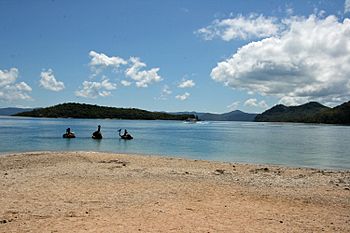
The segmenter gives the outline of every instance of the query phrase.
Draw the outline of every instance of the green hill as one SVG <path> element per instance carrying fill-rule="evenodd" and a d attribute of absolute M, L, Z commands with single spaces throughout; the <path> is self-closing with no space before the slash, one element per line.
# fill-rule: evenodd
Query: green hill
<path fill-rule="evenodd" d="M 15 114 L 15 116 L 37 117 L 60 118 L 102 118 L 121 119 L 144 120 L 184 120 L 190 118 L 194 118 L 194 115 L 188 114 L 174 115 L 166 113 L 158 112 L 152 112 L 144 110 L 133 108 L 123 108 L 107 107 L 87 104 L 73 103 L 63 103 L 51 107 L 41 108 L 35 109 L 31 111 Z"/>
<path fill-rule="evenodd" d="M 292 106 L 288 107 L 283 105 L 277 105 L 266 111 L 260 114 L 255 117 L 255 121 L 262 122 L 288 122 L 311 123 L 316 123 L 339 124 L 350 124 L 350 101 L 338 106 L 333 108 L 328 107 L 320 104 L 316 102 L 312 102 L 308 103 L 298 106 Z"/>

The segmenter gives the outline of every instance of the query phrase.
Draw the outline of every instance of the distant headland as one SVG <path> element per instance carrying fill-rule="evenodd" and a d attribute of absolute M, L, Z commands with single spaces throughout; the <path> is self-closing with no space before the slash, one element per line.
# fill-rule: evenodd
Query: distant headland
<path fill-rule="evenodd" d="M 350 101 L 349 101 L 333 108 L 328 107 L 316 102 L 310 102 L 302 105 L 296 106 L 292 106 L 288 107 L 284 105 L 279 104 L 264 112 L 260 114 L 255 117 L 255 121 L 260 122 L 284 122 L 307 123 L 313 123 L 336 124 L 350 124 Z"/>

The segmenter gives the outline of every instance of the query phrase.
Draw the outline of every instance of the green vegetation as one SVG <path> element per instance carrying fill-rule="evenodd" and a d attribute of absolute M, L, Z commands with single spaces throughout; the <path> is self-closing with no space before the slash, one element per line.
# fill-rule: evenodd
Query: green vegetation
<path fill-rule="evenodd" d="M 311 123 L 315 123 L 338 124 L 350 124 L 350 101 L 336 107 L 332 108 L 327 107 L 316 102 L 311 102 L 303 105 L 297 106 L 293 106 L 289 107 L 282 105 L 277 105 L 270 109 L 256 116 L 255 121 L 262 122 L 288 122 Z"/>
<path fill-rule="evenodd" d="M 75 103 L 66 103 L 48 107 L 35 109 L 31 111 L 15 114 L 15 116 L 37 117 L 60 118 L 102 118 L 121 119 L 144 120 L 183 120 L 196 117 L 192 114 L 187 114 L 175 115 L 166 113 L 158 112 L 152 112 L 139 109 L 131 108 L 121 108 L 107 107 L 94 105 Z"/>

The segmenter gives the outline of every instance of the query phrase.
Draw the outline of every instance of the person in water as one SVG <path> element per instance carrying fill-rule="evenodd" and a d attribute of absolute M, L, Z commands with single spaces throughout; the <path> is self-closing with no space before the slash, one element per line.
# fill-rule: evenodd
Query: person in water
<path fill-rule="evenodd" d="M 125 128 L 123 136 L 127 136 L 128 134 L 128 132 Z"/>
<path fill-rule="evenodd" d="M 66 132 L 63 136 L 65 138 L 75 138 L 75 134 L 73 132 L 72 133 L 70 128 L 69 127 L 68 129 L 67 127 Z"/>
<path fill-rule="evenodd" d="M 98 130 L 93 133 L 92 138 L 97 139 L 102 139 L 102 135 L 100 131 L 101 127 L 102 126 L 98 125 Z"/>

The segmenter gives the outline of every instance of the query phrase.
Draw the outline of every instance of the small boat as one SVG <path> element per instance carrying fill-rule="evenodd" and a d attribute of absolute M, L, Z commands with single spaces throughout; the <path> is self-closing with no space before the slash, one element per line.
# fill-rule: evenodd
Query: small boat
<path fill-rule="evenodd" d="M 191 117 L 186 119 L 184 122 L 187 123 L 197 123 L 199 120 L 200 122 L 200 120 L 197 115 L 194 115 L 194 118 Z"/>
<path fill-rule="evenodd" d="M 184 121 L 186 123 L 197 123 L 198 121 L 198 119 L 194 118 L 189 118 Z"/>
<path fill-rule="evenodd" d="M 120 138 L 126 140 L 131 140 L 134 138 L 128 133 L 127 133 L 126 129 L 123 136 L 121 133 L 121 129 L 118 130 Z"/>

